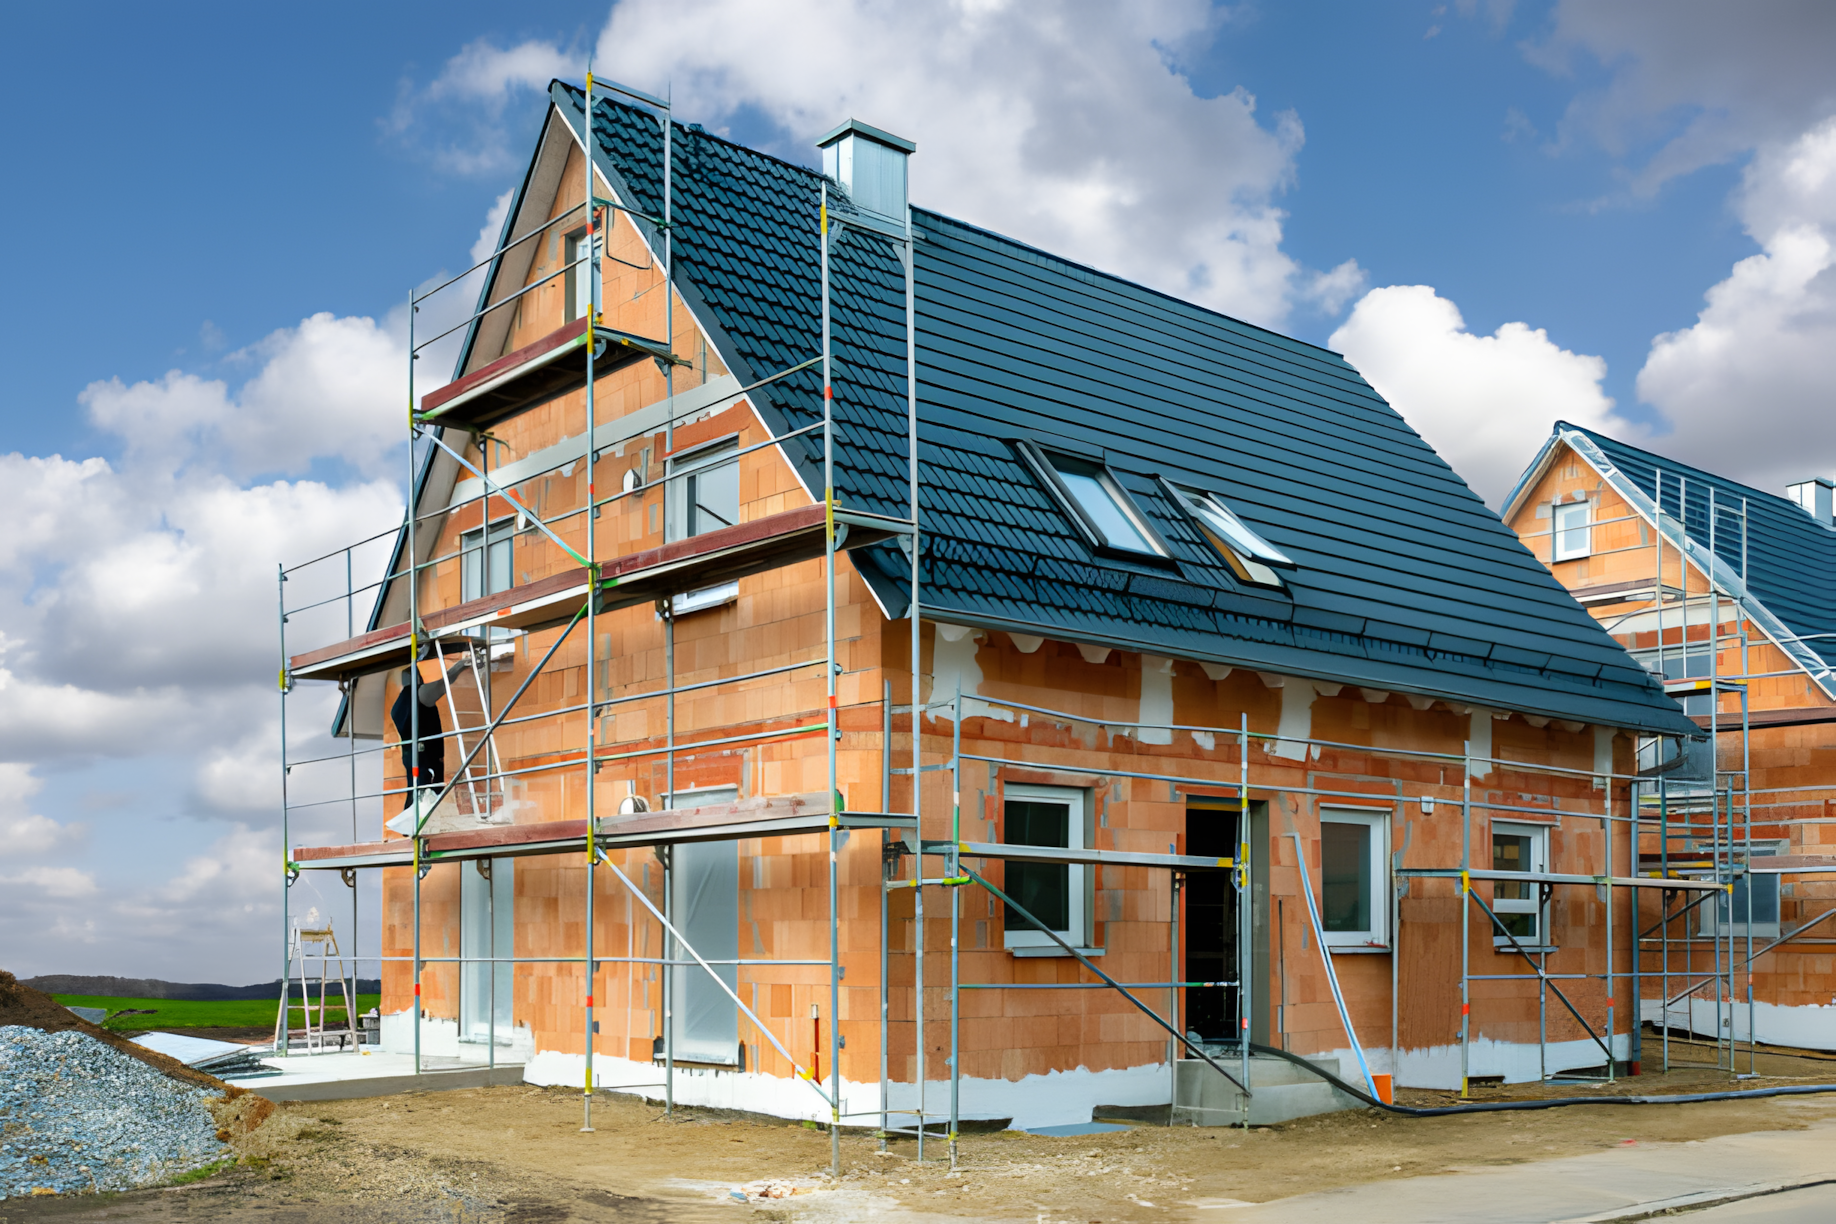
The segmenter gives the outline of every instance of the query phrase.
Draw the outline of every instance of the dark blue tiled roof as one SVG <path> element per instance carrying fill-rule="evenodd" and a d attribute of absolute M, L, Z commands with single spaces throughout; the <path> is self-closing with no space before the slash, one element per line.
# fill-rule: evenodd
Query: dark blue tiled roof
<path fill-rule="evenodd" d="M 1690 733 L 1694 726 L 1446 465 L 1340 356 L 1092 270 L 936 213 L 914 208 L 924 542 L 923 601 L 928 615 L 1085 641 L 1625 727 Z M 737 377 L 748 383 L 816 356 L 820 347 L 818 206 L 821 174 L 677 125 L 672 188 L 676 279 Z M 838 499 L 845 506 L 903 517 L 907 506 L 903 273 L 888 240 L 853 229 L 831 249 Z M 1175 572 L 1096 555 L 1014 450 L 1015 438 L 1100 452 L 1170 545 Z M 1297 564 L 1288 594 L 1239 585 L 1158 483 L 1161 477 L 1212 491 Z M 650 112 L 602 101 L 595 126 L 600 166 L 635 209 L 662 212 L 662 137 Z M 814 369 L 773 384 L 760 399 L 773 428 L 794 429 L 821 419 L 821 380 Z M 908 607 L 908 561 L 889 544 L 850 554 L 894 616 Z M 819 442 L 811 436 L 795 458 L 811 487 L 821 489 Z M 557 82 L 552 97 L 579 130 L 582 94 Z"/>
<path fill-rule="evenodd" d="M 1647 497 L 1655 496 L 1662 472 L 1662 511 L 1680 520 L 1693 541 L 1706 549 L 1711 543 L 1711 502 L 1716 520 L 1712 537 L 1715 554 L 1736 574 L 1745 574 L 1747 589 L 1795 635 L 1836 634 L 1836 529 L 1819 523 L 1786 497 L 1751 487 L 1576 426 L 1558 422 L 1557 430 L 1574 430 L 1590 439 Z M 1802 643 L 1827 662 L 1836 662 L 1836 638 L 1813 639 Z M 1745 508 L 1745 531 L 1740 517 Z"/>

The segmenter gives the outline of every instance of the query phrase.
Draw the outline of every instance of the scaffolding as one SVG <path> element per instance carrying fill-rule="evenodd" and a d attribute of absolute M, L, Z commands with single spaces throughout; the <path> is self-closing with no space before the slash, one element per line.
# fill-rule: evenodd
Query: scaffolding
<path fill-rule="evenodd" d="M 1196 788 L 1236 803 L 1236 852 L 1228 856 L 1019 846 L 964 838 L 962 807 L 965 765 L 1038 767 L 1017 744 L 1008 756 L 964 751 L 968 698 L 921 691 L 922 614 L 914 231 L 908 206 L 902 229 L 853 212 L 822 187 L 813 218 L 820 263 L 820 346 L 800 362 L 713 398 L 678 397 L 673 249 L 673 123 L 669 100 L 586 75 L 582 201 L 501 246 L 462 274 L 409 297 L 409 506 L 401 526 L 279 572 L 284 937 L 290 935 L 290 890 L 304 870 L 336 870 L 351 889 L 354 946 L 358 870 L 409 869 L 414 923 L 409 961 L 414 993 L 414 1067 L 422 1070 L 423 970 L 440 965 L 481 970 L 488 1062 L 495 1067 L 500 966 L 577 964 L 584 975 L 582 1131 L 592 1130 L 597 973 L 607 964 L 660 970 L 659 1082 L 609 1085 L 621 1090 L 661 1089 L 667 1111 L 676 1103 L 675 970 L 705 973 L 825 1106 L 837 1171 L 840 1127 L 876 1119 L 879 1139 L 946 1136 L 953 1164 L 961 1125 L 961 995 L 978 990 L 1091 989 L 1114 992 L 1166 1033 L 1172 1116 L 1179 1110 L 1181 1061 L 1199 1064 L 1233 1084 L 1245 1124 L 1253 1097 L 1251 1019 L 1260 1007 L 1285 1034 L 1286 973 L 1280 1007 L 1255 997 L 1246 963 L 1254 939 L 1251 804 L 1285 796 L 1370 801 L 1371 792 L 1253 776 L 1254 747 L 1344 750 L 1460 771 L 1464 851 L 1457 867 L 1407 867 L 1398 848 L 1390 900 L 1391 1059 L 1397 1061 L 1403 901 L 1449 880 L 1461 896 L 1460 1024 L 1464 1081 L 1475 980 L 1534 979 L 1545 1011 L 1551 993 L 1605 1050 L 1605 1075 L 1613 1076 L 1617 985 L 1640 980 L 1635 938 L 1630 969 L 1615 969 L 1613 903 L 1607 909 L 1605 975 L 1550 973 L 1547 952 L 1521 947 L 1474 884 L 1659 891 L 1668 897 L 1731 891 L 1738 830 L 1751 846 L 1750 791 L 1714 810 L 1707 867 L 1664 862 L 1644 872 L 1638 858 L 1644 815 L 1637 796 L 1616 812 L 1614 790 L 1650 782 L 1631 775 L 1497 761 L 1483 755 L 1378 748 L 1232 727 L 1127 723 L 976 695 L 977 707 L 1132 732 L 1196 733 L 1234 750 L 1186 773 L 1094 767 L 1101 776 Z M 655 489 L 644 482 L 601 493 L 594 482 L 605 451 L 660 429 L 673 452 L 677 423 L 809 370 L 817 372 L 821 420 L 731 452 L 722 462 L 774 448 L 799 472 L 790 444 L 820 443 L 820 485 L 809 505 L 634 552 L 605 549 L 594 524 L 605 508 Z M 832 345 L 832 253 L 842 232 L 889 244 L 903 267 L 907 508 L 901 517 L 841 505 L 835 492 L 837 367 Z M 672 884 L 676 848 L 693 842 L 812 833 L 826 838 L 827 958 L 705 957 L 687 936 Z M 837 563 L 841 552 L 897 540 L 909 556 L 910 694 L 899 703 L 888 679 L 880 696 L 881 811 L 849 811 L 838 781 Z M 485 889 L 489 934 L 483 947 L 435 956 L 424 942 L 422 882 L 436 864 L 471 864 L 484 881 L 497 858 L 578 855 L 585 872 L 581 954 L 520 957 L 497 946 L 494 891 Z M 1034 917 L 988 875 L 989 865 L 1022 861 L 1165 873 L 1170 901 L 1166 973 L 1142 982 L 1120 982 Z M 678 682 L 675 602 L 682 593 L 820 557 L 824 590 L 822 648 L 813 657 L 709 680 Z M 843 1109 L 838 851 L 854 829 L 880 831 L 879 1101 L 872 1111 Z M 1605 857 L 1598 872 L 1496 871 L 1473 861 L 1473 812 L 1551 814 L 1560 784 L 1599 786 L 1602 810 L 1560 812 L 1602 823 Z M 825 737 L 826 793 L 685 806 L 676 781 L 680 756 L 713 747 L 786 741 Z M 414 361 L 546 284 L 583 273 L 589 287 L 582 317 L 417 399 Z M 977 887 L 1043 931 L 1094 980 L 1038 984 L 965 981 L 961 961 L 962 890 Z M 599 193 L 595 157 L 598 95 L 621 96 L 655 115 L 663 145 L 661 211 L 654 216 Z M 684 737 L 677 724 L 677 698 L 712 688 L 781 681 L 820 668 L 827 702 L 748 734 Z M 807 1068 L 719 971 L 826 968 L 829 1023 Z M 602 258 L 620 215 L 646 245 L 665 297 L 660 339 L 604 325 Z M 1194 873 L 1223 873 L 1237 901 L 1230 980 L 1183 980 L 1180 892 Z M 584 435 L 547 467 L 520 464 L 514 479 L 492 474 L 493 426 L 583 389 Z M 662 636 L 662 684 L 614 692 L 609 666 L 600 687 L 598 617 L 652 605 Z M 926 894 L 941 887 L 949 898 L 948 1105 L 933 1107 L 927 1049 Z M 287 750 L 288 699 L 302 681 L 336 682 L 348 751 L 297 760 Z M 609 955 L 595 943 L 595 875 L 603 865 L 659 928 L 660 954 Z M 496 506 L 564 564 L 548 577 L 494 591 L 488 577 Z M 358 752 L 359 686 L 398 667 L 406 671 L 408 735 Z M 568 224 L 583 228 L 577 254 L 530 284 L 493 298 L 490 279 L 513 249 Z M 912 956 L 915 1100 L 893 1107 L 891 957 Z M 515 822 L 505 798 L 514 783 L 571 772 L 581 781 L 586 819 Z M 661 412 L 598 420 L 595 387 L 609 372 L 654 361 L 665 380 Z M 596 775 L 604 764 L 643 758 L 662 761 L 665 802 L 654 812 L 636 795 L 623 797 L 618 818 L 601 817 Z M 498 752 L 497 735 L 540 719 L 584 721 L 584 735 L 549 762 L 510 768 Z M 518 713 L 520 703 L 577 630 L 587 639 L 584 694 L 537 713 Z M 601 714 L 628 703 L 662 701 L 663 744 L 613 753 L 602 743 Z M 1238 1033 L 1231 1042 L 1195 1040 L 1180 1019 L 1192 989 L 1229 990 Z M 1469 937 L 1483 914 L 1534 971 L 1510 976 L 1471 974 Z M 547 517 L 517 486 L 586 460 L 585 502 Z M 1472 777 L 1498 767 L 1552 777 L 1547 807 L 1473 794 Z M 441 608 L 422 608 L 422 577 L 466 561 L 471 550 L 486 573 L 478 594 Z M 351 845 L 295 850 L 292 815 L 349 804 Z M 466 318 L 423 339 L 413 333 L 422 307 L 483 273 L 487 288 Z M 470 474 L 476 493 L 424 512 L 418 497 L 436 458 Z M 423 545 L 458 508 L 478 505 L 480 542 L 437 557 Z M 344 639 L 289 656 L 289 622 L 344 611 Z M 301 766 L 348 767 L 349 795 L 290 794 L 289 775 Z M 406 836 L 370 843 L 360 837 L 360 808 L 403 802 Z M 404 785 L 362 790 L 357 758 L 404 752 Z M 508 630 L 518 634 L 528 671 L 506 698 L 491 691 Z M 661 904 L 612 855 L 650 846 L 662 865 Z M 1588 975 L 1607 983 L 1604 1022 L 1584 1016 L 1559 983 Z M 1315 939 L 1349 1040 L 1374 1096 L 1377 1089 L 1323 942 Z M 916 932 L 909 950 L 891 946 L 891 899 L 910 891 Z M 925 779 L 949 775 L 948 839 L 924 836 L 944 815 L 925 796 Z M 1408 794 L 1401 778 L 1372 775 L 1393 785 L 1392 812 L 1435 802 L 1437 786 Z M 381 625 L 390 583 L 406 584 L 406 619 Z M 357 558 L 387 550 L 382 579 L 358 585 Z M 423 734 L 422 710 L 443 705 L 452 726 Z M 1732 942 L 1713 979 L 1734 998 Z M 360 597 L 375 599 L 373 626 L 359 634 L 354 610 Z M 461 708 L 451 676 L 469 676 L 477 704 Z M 910 779 L 909 811 L 893 811 L 894 778 Z M 896 764 L 899 715 L 910 738 L 908 764 Z M 1624 834 L 1626 874 L 1615 875 L 1614 833 Z M 454 432 L 478 442 L 477 464 L 449 439 Z M 449 776 L 440 766 L 450 739 L 460 760 Z M 1321 930 L 1310 881 L 1304 888 L 1312 929 Z M 533 634 L 557 635 L 535 658 Z M 472 832 L 447 828 L 455 814 L 472 821 Z M 289 582 L 312 588 L 290 604 Z M 1139 992 L 1165 992 L 1160 1010 Z"/>

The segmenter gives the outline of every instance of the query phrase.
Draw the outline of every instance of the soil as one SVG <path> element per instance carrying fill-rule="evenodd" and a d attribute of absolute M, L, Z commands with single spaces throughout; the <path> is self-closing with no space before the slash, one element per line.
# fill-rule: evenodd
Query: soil
<path fill-rule="evenodd" d="M 173 1059 L 136 1044 L 123 1035 L 102 1028 L 76 1015 L 47 994 L 18 982 L 11 972 L 0 970 L 0 1026 L 15 1025 L 34 1027 L 47 1032 L 79 1031 L 104 1042 L 121 1052 L 148 1064 L 171 1078 L 234 1095 L 241 1091 L 212 1076 L 196 1071 Z"/>
<path fill-rule="evenodd" d="M 219 1108 L 240 1163 L 196 1185 L 108 1197 L 0 1203 L 0 1220 L 142 1221 L 259 1219 L 302 1224 L 382 1221 L 763 1221 L 944 1220 L 1105 1222 L 1219 1218 L 1206 1209 L 1343 1186 L 1488 1165 L 1525 1163 L 1634 1144 L 1691 1142 L 1731 1133 L 1798 1129 L 1836 1116 L 1836 1094 L 1680 1105 L 1608 1105 L 1420 1119 L 1362 1109 L 1251 1130 L 1141 1126 L 1109 1134 L 1059 1138 L 1004 1132 L 965 1135 L 959 1142 L 959 1172 L 947 1169 L 947 1143 L 927 1140 L 926 1164 L 916 1164 L 912 1140 L 894 1141 L 886 1155 L 868 1133 L 843 1134 L 843 1178 L 828 1179 L 829 1135 L 799 1124 L 724 1111 L 681 1108 L 669 1117 L 660 1106 L 613 1093 L 595 1096 L 593 1134 L 581 1134 L 581 1100 L 577 1091 L 517 1086 L 330 1102 L 269 1104 L 252 1092 Z M 1611 1086 L 1483 1090 L 1490 1098 L 1687 1092 L 1831 1081 L 1824 1061 L 1775 1056 L 1769 1077 L 1735 1082 L 1723 1071 L 1692 1069 L 1645 1075 Z M 1418 1093 L 1421 1103 L 1447 1101 L 1453 1094 Z"/>

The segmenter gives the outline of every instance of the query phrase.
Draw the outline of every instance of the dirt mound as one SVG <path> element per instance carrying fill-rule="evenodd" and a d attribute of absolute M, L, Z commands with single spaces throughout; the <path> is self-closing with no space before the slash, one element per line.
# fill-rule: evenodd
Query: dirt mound
<path fill-rule="evenodd" d="M 82 1019 L 44 993 L 18 982 L 11 972 L 0 970 L 0 1025 L 30 1026 L 48 1032 L 76 1031 L 89 1035 L 179 1081 L 222 1092 L 232 1099 L 245 1091 L 149 1049 Z"/>

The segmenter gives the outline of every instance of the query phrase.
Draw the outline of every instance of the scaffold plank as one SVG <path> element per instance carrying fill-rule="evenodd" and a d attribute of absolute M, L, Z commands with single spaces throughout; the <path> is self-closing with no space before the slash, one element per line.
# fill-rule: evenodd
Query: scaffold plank
<path fill-rule="evenodd" d="M 596 844 L 615 849 L 690 842 L 795 835 L 828 831 L 831 821 L 827 802 L 818 794 L 750 799 L 699 807 L 601 817 L 595 837 Z M 421 857 L 423 863 L 585 851 L 587 836 L 585 819 L 510 825 L 482 825 L 475 829 L 438 833 L 425 837 Z M 295 848 L 291 856 L 298 867 L 308 870 L 400 866 L 414 862 L 413 842 L 406 837 L 371 843 Z M 843 811 L 836 818 L 836 827 L 915 829 L 915 818 L 908 814 Z"/>
<path fill-rule="evenodd" d="M 1397 875 L 1413 878 L 1436 878 L 1459 879 L 1463 874 L 1472 880 L 1561 884 L 1597 885 L 1708 891 L 1724 891 L 1725 885 L 1711 881 L 1672 877 L 1642 876 L 1635 877 L 1554 873 L 1501 871 L 1486 869 L 1474 869 L 1464 872 L 1458 868 L 1438 869 L 1398 869 Z"/>
<path fill-rule="evenodd" d="M 421 397 L 419 419 L 433 424 L 472 428 L 485 427 L 586 385 L 588 329 L 584 316 L 531 343 Z M 600 325 L 592 329 L 593 338 L 604 345 L 594 359 L 594 374 L 603 377 L 624 366 L 646 358 L 680 363 L 661 342 Z"/>
<path fill-rule="evenodd" d="M 827 531 L 824 506 L 811 504 L 623 556 L 602 564 L 598 612 L 636 606 L 824 555 Z M 421 615 L 428 636 L 455 637 L 485 626 L 534 630 L 565 623 L 581 609 L 589 590 L 588 570 L 578 566 L 533 583 Z M 409 665 L 410 627 L 403 622 L 291 657 L 288 674 L 292 680 L 341 680 Z M 889 538 L 894 531 L 868 523 L 850 527 L 843 549 L 862 547 Z"/>
<path fill-rule="evenodd" d="M 942 854 L 954 845 L 961 856 L 1045 863 L 1173 868 L 1188 870 L 1229 870 L 1235 865 L 1233 859 L 1171 854 L 1094 849 L 1076 849 L 1021 845 L 1008 843 L 927 841 L 922 845 L 927 854 Z"/>

